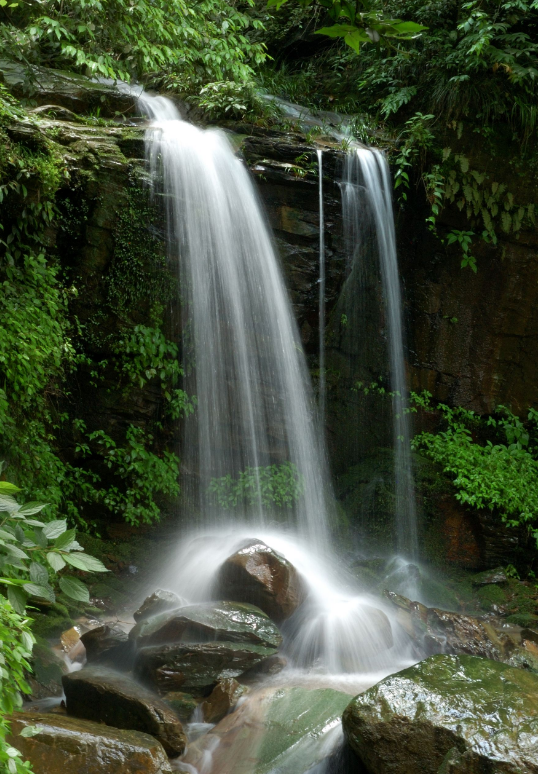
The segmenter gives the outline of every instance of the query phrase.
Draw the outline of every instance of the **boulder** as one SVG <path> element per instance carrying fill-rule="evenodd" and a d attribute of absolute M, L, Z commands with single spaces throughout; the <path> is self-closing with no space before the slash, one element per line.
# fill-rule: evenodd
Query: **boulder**
<path fill-rule="evenodd" d="M 417 655 L 432 655 L 438 653 L 467 654 L 491 659 L 538 672 L 538 654 L 535 650 L 529 630 L 505 619 L 488 616 L 477 617 L 434 608 L 429 608 L 395 593 L 386 591 L 385 595 L 397 609 L 397 620 L 415 642 L 418 647 Z"/>
<path fill-rule="evenodd" d="M 140 731 L 155 736 L 170 756 L 180 755 L 185 749 L 186 739 L 180 722 L 174 712 L 157 697 L 126 676 L 110 670 L 98 667 L 91 667 L 64 676 L 62 680 L 66 699 L 67 713 L 76 717 L 105 723 L 118 728 Z"/>
<path fill-rule="evenodd" d="M 220 681 L 215 687 L 207 699 L 201 705 L 204 721 L 207 723 L 217 723 L 231 711 L 245 692 L 245 688 L 236 680 L 232 678 L 228 678 Z"/>
<path fill-rule="evenodd" d="M 162 696 L 162 699 L 175 713 L 179 717 L 181 721 L 186 722 L 190 720 L 194 712 L 198 708 L 198 703 L 190 694 L 179 691 L 170 691 Z"/>
<path fill-rule="evenodd" d="M 150 735 L 136 731 L 111 728 L 93 722 L 43 713 L 26 712 L 13 714 L 10 718 L 11 732 L 7 741 L 21 751 L 24 760 L 30 761 L 36 774 L 116 774 L 171 774 L 171 769 L 162 745 Z M 23 729 L 34 725 L 40 727 L 40 732 L 32 737 L 19 736 Z"/>
<path fill-rule="evenodd" d="M 507 583 L 508 579 L 505 569 L 501 567 L 493 570 L 489 570 L 473 575 L 471 579 L 472 585 L 477 587 L 495 584 L 503 584 Z"/>
<path fill-rule="evenodd" d="M 141 621 L 130 631 L 130 637 L 136 641 L 138 647 L 175 642 L 203 642 L 216 640 L 234 642 L 242 642 L 274 648 L 278 647 L 282 641 L 282 637 L 278 629 L 264 612 L 252 605 L 229 602 L 211 602 L 188 606 Z"/>
<path fill-rule="evenodd" d="M 17 62 L 0 59 L 0 80 L 13 95 L 21 99 L 31 97 L 33 103 L 38 105 L 59 106 L 79 114 L 96 112 L 103 117 L 113 117 L 116 113 L 136 115 L 136 98 L 129 93 L 111 82 L 107 83 L 96 81 L 74 73 L 35 66 L 31 68 L 30 77 L 27 66 Z"/>
<path fill-rule="evenodd" d="M 293 614 L 306 597 L 306 588 L 299 574 L 293 565 L 278 553 L 261 541 L 249 540 L 241 545 L 236 552 L 225 560 L 218 572 L 213 591 L 214 598 L 250 603 L 257 606 L 276 621 L 283 621 Z"/>
<path fill-rule="evenodd" d="M 155 592 L 146 598 L 140 607 L 133 615 L 136 622 L 140 621 L 155 615 L 162 613 L 167 610 L 180 607 L 184 604 L 182 599 L 176 593 L 158 588 Z"/>
<path fill-rule="evenodd" d="M 372 774 L 513 774 L 538 774 L 538 676 L 502 663 L 470 656 L 436 655 L 408 669 L 386 678 L 350 702 L 343 715 L 344 732 L 351 746 Z"/>
<path fill-rule="evenodd" d="M 125 671 L 131 668 L 134 656 L 134 646 L 128 635 L 118 624 L 110 623 L 94 628 L 82 635 L 81 641 L 86 650 L 86 656 L 88 663 L 112 666 Z"/>
<path fill-rule="evenodd" d="M 145 684 L 157 689 L 161 694 L 179 690 L 199 696 L 207 695 L 220 680 L 232 677 L 237 678 L 267 658 L 275 654 L 275 649 L 253 644 L 217 641 L 204 643 L 179 643 L 146 647 L 138 652 L 134 666 L 135 675 Z"/>
<path fill-rule="evenodd" d="M 250 695 L 233 713 L 226 716 L 215 728 L 189 746 L 184 761 L 200 771 L 222 774 L 304 774 L 323 761 L 327 760 L 342 741 L 340 717 L 350 698 L 348 694 L 330 689 L 310 689 L 300 686 L 263 688 Z M 208 759 L 212 764 L 207 767 Z"/>

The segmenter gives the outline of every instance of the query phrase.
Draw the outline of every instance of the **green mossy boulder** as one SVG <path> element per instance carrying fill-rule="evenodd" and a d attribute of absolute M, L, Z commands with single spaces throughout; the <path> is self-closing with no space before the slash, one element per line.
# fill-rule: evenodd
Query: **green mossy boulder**
<path fill-rule="evenodd" d="M 310 689 L 300 686 L 263 688 L 250 695 L 233 713 L 228 715 L 209 733 L 190 746 L 184 761 L 200 771 L 208 752 L 212 752 L 212 771 L 221 774 L 303 774 L 331 756 L 341 740 L 340 717 L 349 700 L 349 695 L 332 689 Z"/>
<path fill-rule="evenodd" d="M 343 713 L 344 731 L 351 746 L 372 774 L 521 774 L 538 774 L 538 675 L 500 663 L 470 656 L 436 655 L 408 669 L 386 678 L 364 693 L 354 698 Z"/>
<path fill-rule="evenodd" d="M 274 654 L 276 649 L 248 643 L 227 642 L 217 641 L 201 643 L 177 643 L 147 647 L 140 650 L 137 655 L 134 670 L 136 677 L 162 694 L 172 691 L 183 691 L 198 696 L 206 696 L 219 681 L 228 678 L 237 678 Z"/>
<path fill-rule="evenodd" d="M 130 637 L 136 640 L 138 647 L 175 642 L 201 642 L 217 640 L 232 642 L 242 642 L 272 648 L 278 647 L 282 641 L 282 637 L 278 629 L 265 613 L 253 605 L 230 602 L 212 602 L 187 606 L 143 620 L 131 630 Z"/>

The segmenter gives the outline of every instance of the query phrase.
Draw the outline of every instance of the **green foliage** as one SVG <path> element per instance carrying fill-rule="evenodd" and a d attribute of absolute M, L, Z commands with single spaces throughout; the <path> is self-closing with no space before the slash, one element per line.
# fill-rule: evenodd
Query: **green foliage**
<path fill-rule="evenodd" d="M 202 109 L 209 117 L 216 118 L 257 119 L 262 116 L 271 114 L 271 103 L 259 96 L 253 82 L 246 82 L 238 83 L 231 81 L 221 81 L 207 84 L 200 90 L 199 95 L 190 99 Z"/>
<path fill-rule="evenodd" d="M 31 692 L 26 680 L 25 672 L 31 672 L 29 661 L 35 639 L 29 628 L 29 619 L 16 613 L 10 603 L 0 594 L 0 768 L 7 774 L 23 774 L 31 771 L 30 763 L 22 761 L 20 752 L 15 748 L 6 742 L 6 737 L 10 730 L 10 726 L 6 718 L 16 709 L 20 708 L 22 704 L 21 693 L 27 694 Z"/>
<path fill-rule="evenodd" d="M 243 506 L 257 506 L 285 508 L 292 508 L 297 501 L 304 494 L 304 482 L 303 477 L 294 464 L 288 462 L 265 467 L 247 468 L 235 478 L 230 475 L 214 479 L 210 483 L 208 491 L 218 505 L 227 510 Z"/>
<path fill-rule="evenodd" d="M 86 553 L 76 540 L 76 529 L 68 529 L 66 519 L 45 522 L 35 518 L 47 505 L 39 502 L 18 503 L 15 497 L 22 490 L 10 483 L 0 480 L 0 586 L 7 591 L 7 598 L 0 594 L 0 761 L 4 771 L 14 774 L 30 771 L 30 765 L 23 762 L 19 751 L 5 742 L 10 727 L 5 717 L 22 704 L 20 693 L 31 693 L 24 674 L 31 671 L 29 660 L 35 639 L 29 628 L 30 619 L 24 618 L 27 602 L 34 599 L 55 603 L 55 584 L 67 596 L 78 601 L 89 602 L 88 587 L 77 577 L 65 573 L 69 571 L 106 572 L 106 568 L 101 561 Z M 24 735 L 31 735 L 33 731 L 27 731 Z"/>
<path fill-rule="evenodd" d="M 4 7 L 0 30 L 0 45 L 5 56 L 26 63 L 73 70 L 87 74 L 130 80 L 155 71 L 180 71 L 193 82 L 222 80 L 226 78 L 247 79 L 252 75 L 251 65 L 262 62 L 265 56 L 262 44 L 250 42 L 246 35 L 249 27 L 260 27 L 260 21 L 253 21 L 232 2 L 225 0 L 202 0 L 194 4 L 186 0 L 73 0 L 41 0 L 37 2 L 14 3 Z M 245 0 L 244 7 L 253 6 L 253 0 Z"/>
<path fill-rule="evenodd" d="M 531 408 L 524 422 L 505 407 L 499 407 L 496 415 L 486 419 L 469 410 L 461 408 L 451 408 L 443 404 L 432 406 L 430 393 L 412 396 L 415 406 L 426 411 L 439 411 L 443 427 L 437 432 L 423 432 L 414 439 L 413 447 L 442 466 L 444 471 L 450 476 L 457 491 L 456 496 L 459 501 L 479 509 L 486 508 L 500 513 L 502 520 L 509 526 L 525 525 L 538 542 L 538 412 Z"/>
<path fill-rule="evenodd" d="M 334 23 L 330 26 L 319 29 L 315 33 L 334 38 L 341 38 L 355 53 L 359 54 L 361 44 L 371 43 L 388 45 L 391 40 L 400 41 L 411 40 L 417 37 L 426 27 L 413 22 L 387 17 L 382 6 L 373 0 L 319 0 L 319 3 Z M 268 0 L 268 8 L 275 7 L 279 9 L 289 0 Z M 312 0 L 299 0 L 300 5 L 307 7 L 312 4 Z"/>

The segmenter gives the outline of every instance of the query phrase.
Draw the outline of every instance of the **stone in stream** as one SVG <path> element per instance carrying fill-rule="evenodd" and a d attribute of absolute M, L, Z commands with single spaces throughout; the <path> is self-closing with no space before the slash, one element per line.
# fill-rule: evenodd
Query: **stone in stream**
<path fill-rule="evenodd" d="M 138 610 L 134 612 L 133 616 L 136 622 L 140 621 L 153 616 L 164 612 L 167 610 L 180 607 L 184 604 L 182 599 L 176 593 L 158 588 L 155 592 L 146 598 Z"/>
<path fill-rule="evenodd" d="M 152 617 L 137 624 L 130 632 L 130 638 L 135 639 L 138 647 L 177 642 L 201 642 L 218 640 L 223 641 L 249 643 L 266 647 L 275 648 L 281 644 L 282 637 L 278 629 L 264 612 L 252 605 L 230 602 L 209 602 L 184 607 Z"/>
<path fill-rule="evenodd" d="M 97 667 L 90 667 L 64 676 L 62 680 L 66 699 L 67 713 L 76 717 L 105 723 L 118 728 L 140 731 L 152 735 L 161 743 L 168 754 L 173 757 L 181 754 L 185 750 L 186 740 L 181 723 L 173 711 L 157 697 L 143 688 L 131 678 L 108 669 Z"/>
<path fill-rule="evenodd" d="M 507 774 L 538 774 L 538 676 L 502 663 L 470 656 L 436 655 L 408 669 L 386 678 L 352 700 L 343 715 L 344 731 L 351 746 L 372 774 Z"/>
<path fill-rule="evenodd" d="M 275 654 L 276 649 L 248 643 L 216 641 L 201 643 L 175 643 L 145 647 L 138 652 L 134 668 L 135 674 L 143 683 L 155 688 L 162 694 L 172 691 L 183 691 L 198 696 L 206 696 L 220 680 L 228 678 L 237 678 L 267 658 Z"/>
<path fill-rule="evenodd" d="M 245 687 L 241 685 L 238 681 L 232 678 L 227 678 L 219 682 L 205 701 L 201 705 L 204 721 L 213 724 L 218 722 L 228 714 L 235 706 L 245 692 Z"/>
<path fill-rule="evenodd" d="M 295 567 L 282 556 L 260 540 L 248 540 L 238 548 L 236 552 L 225 560 L 218 572 L 213 589 L 213 596 L 217 598 L 250 603 L 257 606 L 277 622 L 289 618 L 304 600 L 306 596 L 305 585 Z"/>
<path fill-rule="evenodd" d="M 123 671 L 131 669 L 134 656 L 134 646 L 128 635 L 118 624 L 110 623 L 92 629 L 82 635 L 81 641 L 85 648 L 87 661 L 91 664 L 100 664 L 114 667 Z"/>
<path fill-rule="evenodd" d="M 181 721 L 185 722 L 189 721 L 198 706 L 198 702 L 190 694 L 180 691 L 170 691 L 162 696 L 162 700 L 174 711 Z"/>
<path fill-rule="evenodd" d="M 214 774 L 304 774 L 329 757 L 342 741 L 340 719 L 343 711 L 350 699 L 349 694 L 326 688 L 312 689 L 300 686 L 263 688 L 249 695 L 234 712 L 228 715 L 212 730 L 189 746 L 184 761 L 199 770 L 209 771 Z M 203 768 L 210 759 L 210 768 Z"/>
<path fill-rule="evenodd" d="M 136 731 L 111 728 L 97 723 L 70 717 L 53 715 L 46 713 L 18 712 L 10 716 L 11 732 L 7 739 L 9 743 L 22 752 L 23 760 L 29 760 L 36 774 L 127 774 L 171 774 L 171 769 L 165 752 L 159 741 L 147 734 Z M 37 735 L 30 737 L 20 737 L 21 730 L 31 726 L 37 726 L 41 729 Z"/>

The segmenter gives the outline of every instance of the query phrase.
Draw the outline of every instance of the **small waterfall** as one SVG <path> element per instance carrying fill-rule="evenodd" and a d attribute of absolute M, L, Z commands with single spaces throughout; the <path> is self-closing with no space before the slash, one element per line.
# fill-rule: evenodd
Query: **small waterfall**
<path fill-rule="evenodd" d="M 145 138 L 152 180 L 161 186 L 167 212 L 169 258 L 180 269 L 182 296 L 185 357 L 193 360 L 188 389 L 198 397 L 197 415 L 184 454 L 186 467 L 195 473 L 204 524 L 240 520 L 260 525 L 272 523 L 288 511 L 285 520 L 295 524 L 314 546 L 328 544 L 328 519 L 325 502 L 328 481 L 322 444 L 316 423 L 310 383 L 301 344 L 269 230 L 248 172 L 221 130 L 202 130 L 182 120 L 170 100 L 143 94 L 140 99 L 143 110 L 153 119 Z M 284 489 L 291 483 L 299 496 L 279 512 L 267 494 L 281 482 Z M 225 509 L 231 504 L 235 506 L 232 514 Z"/>
<path fill-rule="evenodd" d="M 371 223 L 374 227 L 380 264 L 388 327 L 390 375 L 392 394 L 395 486 L 396 534 L 398 552 L 408 560 L 416 560 L 418 556 L 416 505 L 410 441 L 411 435 L 404 357 L 402 297 L 398 269 L 394 222 L 391 194 L 392 189 L 389 168 L 384 156 L 378 149 L 354 148 L 347 159 L 343 182 L 343 211 L 349 254 L 354 256 L 353 260 L 360 260 L 360 250 L 356 249 L 361 242 L 361 236 Z"/>
<path fill-rule="evenodd" d="M 326 283 L 325 274 L 325 240 L 324 217 L 323 186 L 323 166 L 322 149 L 317 150 L 319 185 L 319 408 L 320 424 L 323 431 L 325 423 L 326 385 L 325 362 L 325 287 Z"/>

